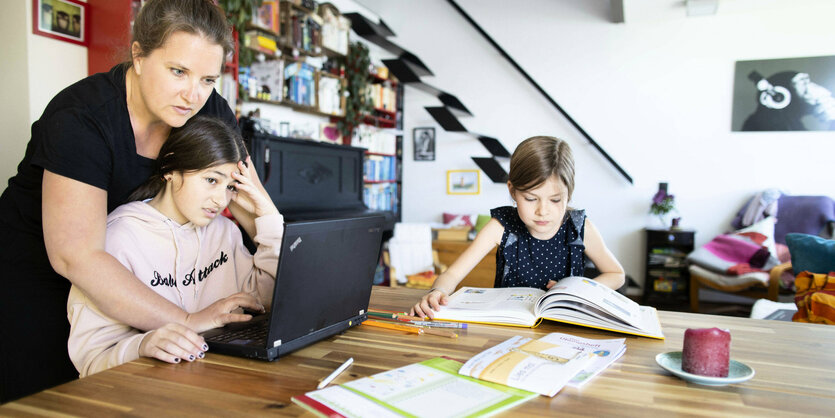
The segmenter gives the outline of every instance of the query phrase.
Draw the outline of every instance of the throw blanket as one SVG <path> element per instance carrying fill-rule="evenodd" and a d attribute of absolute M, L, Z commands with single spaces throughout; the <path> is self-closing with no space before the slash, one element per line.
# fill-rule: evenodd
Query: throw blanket
<path fill-rule="evenodd" d="M 766 238 L 763 234 L 756 233 L 746 233 L 742 234 L 723 234 L 716 237 L 712 240 L 689 254 L 687 258 L 689 262 L 714 272 L 727 275 L 738 275 L 750 272 L 768 270 L 776 265 L 777 261 L 762 244 Z"/>
<path fill-rule="evenodd" d="M 795 300 L 798 310 L 791 319 L 796 322 L 804 322 L 819 323 L 835 325 L 835 272 L 831 272 L 827 274 L 819 274 L 806 271 L 799 273 L 795 282 L 797 289 Z"/>

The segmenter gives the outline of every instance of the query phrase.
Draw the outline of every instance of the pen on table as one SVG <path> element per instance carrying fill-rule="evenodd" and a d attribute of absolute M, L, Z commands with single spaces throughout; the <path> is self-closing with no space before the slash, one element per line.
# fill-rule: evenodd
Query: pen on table
<path fill-rule="evenodd" d="M 386 322 L 368 319 L 362 324 L 376 327 L 404 331 L 418 334 L 422 334 L 425 330 L 421 328 L 405 325 L 397 324 L 399 323 Z"/>
<path fill-rule="evenodd" d="M 410 321 L 410 324 L 419 326 L 439 328 L 451 328 L 466 329 L 468 324 L 464 323 L 452 322 L 436 321 Z"/>
<path fill-rule="evenodd" d="M 434 329 L 427 327 L 420 327 L 412 325 L 410 327 L 421 329 L 421 334 L 425 334 L 441 336 L 451 338 L 457 338 L 458 334 L 452 331 L 439 329 Z"/>
<path fill-rule="evenodd" d="M 351 357 L 320 382 L 317 386 L 317 389 L 321 389 L 328 385 L 332 381 L 341 373 L 350 366 L 353 362 L 353 358 Z"/>

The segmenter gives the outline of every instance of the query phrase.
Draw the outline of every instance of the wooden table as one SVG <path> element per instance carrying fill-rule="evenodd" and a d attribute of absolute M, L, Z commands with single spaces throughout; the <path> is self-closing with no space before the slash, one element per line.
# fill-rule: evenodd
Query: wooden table
<path fill-rule="evenodd" d="M 832 416 L 835 405 L 835 326 L 717 316 L 660 311 L 666 341 L 627 336 L 627 350 L 624 356 L 580 390 L 565 388 L 553 398 L 540 396 L 509 411 L 504 415 L 547 416 L 665 416 L 674 415 L 733 416 L 737 415 L 776 416 Z M 290 397 L 314 390 L 319 381 L 349 357 L 355 359 L 354 365 L 334 381 L 340 383 L 442 355 L 463 360 L 514 335 L 536 336 L 556 331 L 592 338 L 615 338 L 620 334 L 547 322 L 536 329 L 471 325 L 465 336 L 455 339 L 429 335 L 417 335 L 364 326 L 355 327 L 345 333 L 320 342 L 271 363 L 208 353 L 206 359 L 192 363 L 174 365 L 148 359 L 142 359 L 0 406 L 0 415 L 53 415 L 64 414 L 86 416 L 135 415 L 148 416 L 238 415 L 261 416 L 299 416 L 307 413 L 291 402 Z M 661 369 L 654 360 L 657 353 L 681 350 L 684 329 L 691 327 L 713 327 L 729 328 L 732 334 L 731 357 L 756 369 L 756 377 L 744 383 L 722 387 L 701 386 L 685 382 Z M 399 310 L 412 304 L 423 291 L 377 287 L 373 292 L 372 307 Z"/>

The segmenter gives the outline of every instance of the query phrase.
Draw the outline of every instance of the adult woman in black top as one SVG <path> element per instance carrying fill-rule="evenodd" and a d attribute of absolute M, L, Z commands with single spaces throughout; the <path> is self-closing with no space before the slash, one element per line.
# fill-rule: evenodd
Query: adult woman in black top
<path fill-rule="evenodd" d="M 197 333 L 229 322 L 247 320 L 250 316 L 230 313 L 240 306 L 257 310 L 261 308 L 254 298 L 238 295 L 220 301 L 200 313 L 189 315 L 148 288 L 103 249 L 107 214 L 125 201 L 132 190 L 150 176 L 152 164 L 171 129 L 181 126 L 193 115 L 216 116 L 236 127 L 234 115 L 226 102 L 214 90 L 214 83 L 220 76 L 223 62 L 233 45 L 224 13 L 209 0 L 149 0 L 135 19 L 130 62 L 118 65 L 108 72 L 93 75 L 75 83 L 56 95 L 33 126 L 23 161 L 0 199 L 0 265 L 3 269 L 0 278 L 0 403 L 23 396 L 78 377 L 67 355 L 68 322 L 65 308 L 70 282 L 80 287 L 105 314 L 139 329 L 154 329 L 171 322 L 183 324 L 181 333 L 165 336 L 187 354 L 183 358 L 198 357 L 207 349 Z M 229 206 L 247 232 L 254 231 L 251 217 L 233 205 Z"/>

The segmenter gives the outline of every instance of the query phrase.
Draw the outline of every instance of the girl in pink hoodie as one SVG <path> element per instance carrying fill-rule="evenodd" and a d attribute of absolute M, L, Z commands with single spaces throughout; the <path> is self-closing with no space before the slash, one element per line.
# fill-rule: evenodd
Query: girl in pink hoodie
<path fill-rule="evenodd" d="M 283 218 L 263 188 L 248 175 L 246 150 L 239 134 L 220 120 L 196 116 L 171 134 L 160 150 L 153 176 L 132 195 L 133 202 L 120 206 L 108 216 L 105 249 L 136 275 L 146 285 L 187 312 L 194 313 L 213 305 L 228 314 L 223 323 L 250 319 L 248 315 L 237 313 L 242 306 L 267 306 L 271 302 L 283 228 Z M 70 358 L 82 377 L 142 357 L 152 357 L 171 363 L 201 359 L 207 347 L 201 336 L 185 326 L 173 323 L 145 333 L 104 315 L 78 287 L 72 286 L 66 306 L 71 327 L 68 343 Z M 220 214 L 232 200 L 255 216 L 257 250 L 253 257 L 244 245 L 239 227 Z"/>

